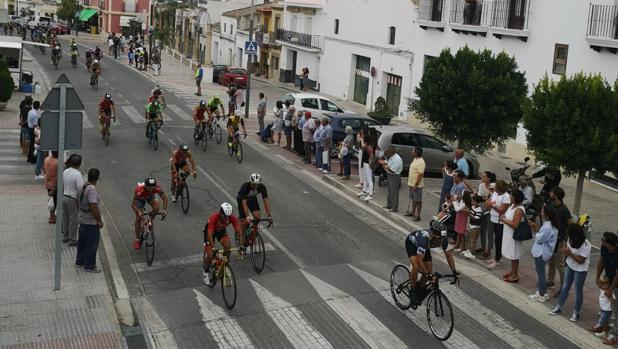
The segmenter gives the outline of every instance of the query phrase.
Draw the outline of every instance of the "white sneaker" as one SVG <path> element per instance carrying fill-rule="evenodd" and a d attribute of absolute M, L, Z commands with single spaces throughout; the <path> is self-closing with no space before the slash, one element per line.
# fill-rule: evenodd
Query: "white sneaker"
<path fill-rule="evenodd" d="M 36 175 L 35 178 L 35 180 L 40 180 L 45 179 L 45 176 L 41 175 Z"/>
<path fill-rule="evenodd" d="M 373 199 L 373 196 L 371 195 L 367 195 L 363 200 L 367 202 Z"/>
<path fill-rule="evenodd" d="M 531 300 L 543 303 L 550 299 L 546 293 L 544 296 L 541 296 L 536 290 L 536 292 L 528 297 Z"/>
<path fill-rule="evenodd" d="M 209 272 L 204 272 L 204 274 L 203 279 L 205 284 L 208 285 L 211 283 L 211 276 Z"/>
<path fill-rule="evenodd" d="M 366 192 L 362 191 L 356 194 L 358 196 L 356 197 L 360 197 L 368 195 Z"/>
<path fill-rule="evenodd" d="M 576 322 L 579 321 L 580 317 L 580 315 L 576 312 L 574 312 L 570 318 L 569 320 L 572 322 Z"/>
<path fill-rule="evenodd" d="M 172 202 L 175 203 L 176 203 L 177 199 L 175 195 L 172 195 Z"/>
<path fill-rule="evenodd" d="M 363 186 L 364 185 L 360 183 L 353 186 L 356 188 L 362 188 Z"/>
<path fill-rule="evenodd" d="M 460 253 L 462 252 L 462 249 L 457 248 L 453 250 L 455 251 L 453 252 Z"/>
<path fill-rule="evenodd" d="M 467 250 L 463 252 L 464 257 L 468 259 L 475 259 L 476 257 L 468 250 Z"/>

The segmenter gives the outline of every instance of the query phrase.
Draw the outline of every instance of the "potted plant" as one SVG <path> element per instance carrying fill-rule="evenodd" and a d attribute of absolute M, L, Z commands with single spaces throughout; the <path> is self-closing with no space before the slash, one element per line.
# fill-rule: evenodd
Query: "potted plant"
<path fill-rule="evenodd" d="M 7 63 L 4 59 L 0 59 L 0 110 L 4 110 L 6 107 L 8 101 L 11 97 L 14 87 L 14 83 L 9 71 Z"/>
<path fill-rule="evenodd" d="M 388 107 L 386 101 L 383 97 L 378 97 L 374 105 L 374 111 L 368 113 L 367 115 L 374 119 L 383 125 L 388 125 L 393 117 L 393 115 L 388 111 Z"/>

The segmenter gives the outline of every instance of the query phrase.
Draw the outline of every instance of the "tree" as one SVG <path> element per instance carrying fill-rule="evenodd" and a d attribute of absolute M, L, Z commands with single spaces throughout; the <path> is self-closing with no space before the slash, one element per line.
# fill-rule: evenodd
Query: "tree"
<path fill-rule="evenodd" d="M 607 170 L 618 174 L 618 100 L 618 79 L 613 88 L 599 75 L 586 75 L 579 73 L 569 78 L 563 77 L 557 82 L 551 80 L 546 76 L 537 84 L 525 108 L 524 125 L 528 132 L 527 143 L 537 160 L 562 169 L 566 175 L 577 175 L 577 186 L 573 211 L 579 215 L 584 179 L 587 172 L 593 169 L 603 173 Z"/>
<path fill-rule="evenodd" d="M 429 124 L 429 128 L 439 137 L 449 141 L 456 141 L 458 146 L 464 149 L 483 153 L 497 144 L 502 143 L 516 133 L 517 123 L 521 120 L 523 113 L 522 107 L 528 92 L 524 73 L 518 71 L 515 59 L 502 52 L 496 55 L 488 50 L 476 52 L 467 47 L 462 48 L 453 56 L 449 49 L 444 49 L 437 58 L 426 61 L 424 74 L 419 86 L 415 91 L 417 98 L 408 99 L 408 110 L 414 111 L 418 119 Z"/>
<path fill-rule="evenodd" d="M 68 21 L 72 21 L 75 17 L 75 13 L 82 10 L 82 6 L 78 4 L 76 0 L 62 0 L 56 12 L 57 16 L 61 19 Z"/>
<path fill-rule="evenodd" d="M 4 58 L 0 58 L 0 102 L 4 103 L 8 101 L 11 97 L 14 89 L 14 82 L 9 70 L 8 65 Z"/>

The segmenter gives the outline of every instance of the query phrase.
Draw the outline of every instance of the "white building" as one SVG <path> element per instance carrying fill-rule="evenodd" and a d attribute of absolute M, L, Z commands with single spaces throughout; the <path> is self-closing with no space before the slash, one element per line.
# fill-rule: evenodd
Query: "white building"
<path fill-rule="evenodd" d="M 504 51 L 515 58 L 521 71 L 525 71 L 530 90 L 545 74 L 552 79 L 557 79 L 564 75 L 571 75 L 578 72 L 601 73 L 611 84 L 618 76 L 618 32 L 617 27 L 618 1 L 611 0 L 510 0 L 421 0 L 417 12 L 413 17 L 417 28 L 414 49 L 415 55 L 413 81 L 417 87 L 422 77 L 424 64 L 427 60 L 439 55 L 441 50 L 449 46 L 453 53 L 466 44 L 474 50 L 489 49 L 496 52 Z M 520 128 L 516 141 L 525 145 L 525 131 Z"/>

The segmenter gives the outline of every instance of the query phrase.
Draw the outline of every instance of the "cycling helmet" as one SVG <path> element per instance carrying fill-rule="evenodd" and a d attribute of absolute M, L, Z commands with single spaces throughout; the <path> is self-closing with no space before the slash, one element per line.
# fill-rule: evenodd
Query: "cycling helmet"
<path fill-rule="evenodd" d="M 189 149 L 188 145 L 184 144 L 180 144 L 178 148 L 179 150 L 184 151 L 188 151 Z"/>
<path fill-rule="evenodd" d="M 220 99 L 218 95 L 216 94 L 214 94 L 212 98 L 214 99 L 212 100 L 219 100 Z"/>
<path fill-rule="evenodd" d="M 261 175 L 258 173 L 252 173 L 250 176 L 250 182 L 255 184 L 260 183 L 262 179 L 261 180 Z"/>
<path fill-rule="evenodd" d="M 225 202 L 221 204 L 220 209 L 220 213 L 225 216 L 228 217 L 233 213 L 233 209 L 232 205 L 226 202 Z"/>
<path fill-rule="evenodd" d="M 447 229 L 445 224 L 438 220 L 435 219 L 430 222 L 430 229 L 432 234 L 437 235 L 445 236 L 446 234 Z"/>
<path fill-rule="evenodd" d="M 94 61 L 94 63 L 98 63 L 99 62 L 96 58 Z"/>
<path fill-rule="evenodd" d="M 234 115 L 235 113 L 235 116 L 239 117 L 243 116 L 241 114 L 241 111 L 239 110 L 235 110 Z"/>
<path fill-rule="evenodd" d="M 100 49 L 100 48 L 97 44 L 96 49 Z"/>
<path fill-rule="evenodd" d="M 110 93 L 108 92 L 106 92 L 105 95 L 105 99 L 110 100 L 112 99 L 112 97 Z"/>
<path fill-rule="evenodd" d="M 161 89 L 159 85 L 157 85 L 159 84 L 155 85 L 154 90 L 156 91 L 160 91 Z"/>
<path fill-rule="evenodd" d="M 147 177 L 144 181 L 145 188 L 146 187 L 148 188 L 152 188 L 156 187 L 157 183 L 155 179 L 156 178 L 151 177 Z"/>
<path fill-rule="evenodd" d="M 206 101 L 202 99 L 201 101 L 200 99 L 199 105 L 203 107 L 204 106 L 206 106 Z"/>

